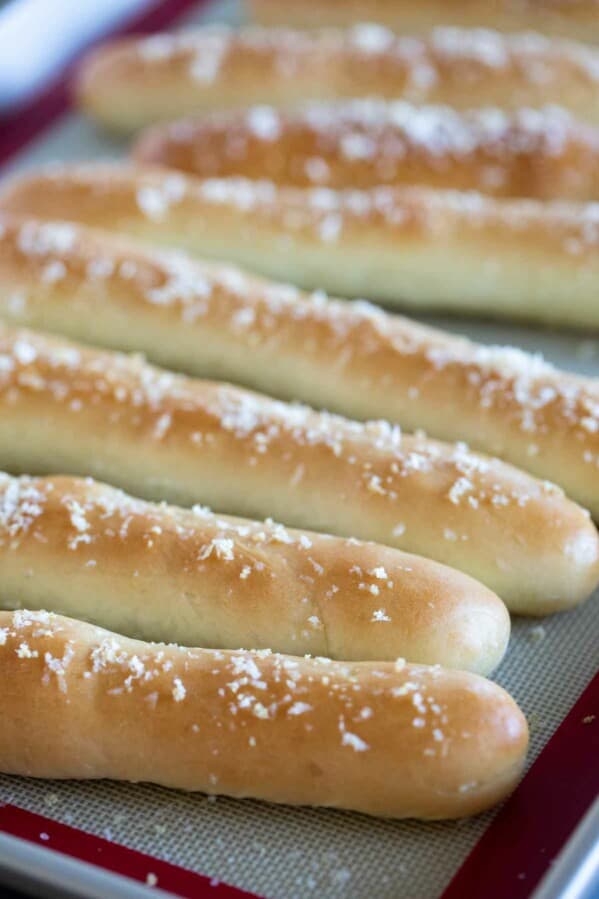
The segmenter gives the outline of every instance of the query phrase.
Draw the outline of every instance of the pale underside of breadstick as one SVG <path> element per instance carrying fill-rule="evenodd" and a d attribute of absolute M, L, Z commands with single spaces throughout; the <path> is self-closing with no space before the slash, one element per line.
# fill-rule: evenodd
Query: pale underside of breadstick
<path fill-rule="evenodd" d="M 132 637 L 206 647 L 266 649 L 350 660 L 406 660 L 489 673 L 499 663 L 509 639 L 509 615 L 499 599 L 477 582 L 445 566 L 386 547 L 307 532 L 292 531 L 270 521 L 264 523 L 214 515 L 202 506 L 191 510 L 141 501 L 100 483 L 72 478 L 14 478 L 0 474 L 0 603 L 3 608 L 45 609 L 82 619 Z"/>
<path fill-rule="evenodd" d="M 162 165 L 204 178 L 238 176 L 259 179 L 267 177 L 276 183 L 302 187 L 367 188 L 383 185 L 419 184 L 439 188 L 480 191 L 494 196 L 587 201 L 599 199 L 599 130 L 576 121 L 560 108 L 526 109 L 509 114 L 494 108 L 462 114 L 448 107 L 416 107 L 403 101 L 387 102 L 370 99 L 337 104 L 313 104 L 291 113 L 264 106 L 153 126 L 141 135 L 133 150 L 134 159 L 143 164 Z"/>
<path fill-rule="evenodd" d="M 598 582 L 599 539 L 587 512 L 565 498 L 561 490 L 498 461 L 469 452 L 465 446 L 443 444 L 418 436 L 405 436 L 386 422 L 358 423 L 213 382 L 197 381 L 151 367 L 138 358 L 87 349 L 67 341 L 3 327 L 0 331 L 0 467 L 19 473 L 65 473 L 91 475 L 150 499 L 165 499 L 185 506 L 202 502 L 221 512 L 253 518 L 273 517 L 287 525 L 378 542 L 441 561 L 474 576 L 496 592 L 512 610 L 540 614 L 570 606 L 587 596 Z"/>
<path fill-rule="evenodd" d="M 253 20 L 264 26 L 285 25 L 296 28 L 341 27 L 363 22 L 375 22 L 394 30 L 403 35 L 422 34 L 439 25 L 463 28 L 490 29 L 510 33 L 533 31 L 547 35 L 594 43 L 599 42 L 599 3 L 595 0 L 511 0 L 501 0 L 491 3 L 486 0 L 363 0 L 310 0 L 300 3 L 282 3 L 277 0 L 249 0 Z"/>
<path fill-rule="evenodd" d="M 263 281 L 231 267 L 191 260 L 180 254 L 156 252 L 117 235 L 77 226 L 30 220 L 0 215 L 0 315 L 6 320 L 117 350 L 143 352 L 152 362 L 196 376 L 218 378 L 362 420 L 375 417 L 398 423 L 406 430 L 424 429 L 430 436 L 451 441 L 463 440 L 477 449 L 497 456 L 559 486 L 599 518 L 599 382 L 560 372 L 538 358 L 511 348 L 485 347 L 389 314 L 366 303 L 329 300 L 322 294 L 306 295 L 291 287 Z"/>
<path fill-rule="evenodd" d="M 76 87 L 80 107 L 112 130 L 129 131 L 160 121 L 226 108 L 238 108 L 262 102 L 284 108 L 311 100 L 333 100 L 376 96 L 388 99 L 404 99 L 414 103 L 444 104 L 463 110 L 493 105 L 508 110 L 558 103 L 583 120 L 599 123 L 599 52 L 582 44 L 549 40 L 537 34 L 504 35 L 483 29 L 437 28 L 421 38 L 395 35 L 381 25 L 363 24 L 346 31 L 324 31 L 316 35 L 283 29 L 247 29 L 235 32 L 222 27 L 120 41 L 101 46 L 84 61 Z"/>
<path fill-rule="evenodd" d="M 266 275 L 307 288 L 321 288 L 339 296 L 369 297 L 404 307 L 466 312 L 595 327 L 599 326 L 599 307 L 596 301 L 599 278 L 599 205 L 489 198 L 480 194 L 407 187 L 382 187 L 364 191 L 277 187 L 271 182 L 236 178 L 203 180 L 159 169 L 92 165 L 76 167 L 52 167 L 10 181 L 0 197 L 0 210 L 45 218 L 60 218 L 130 234 L 154 244 L 175 246 L 197 255 L 234 262 Z"/>
<path fill-rule="evenodd" d="M 526 720 L 512 699 L 501 688 L 472 673 L 380 662 L 351 664 L 257 652 L 229 652 L 153 644 L 130 640 L 81 622 L 42 612 L 0 613 L 0 719 L 0 771 L 44 778 L 103 778 L 152 782 L 171 787 L 296 804 L 331 806 L 391 817 L 445 818 L 473 814 L 500 800 L 514 787 L 522 767 L 528 739 Z"/>

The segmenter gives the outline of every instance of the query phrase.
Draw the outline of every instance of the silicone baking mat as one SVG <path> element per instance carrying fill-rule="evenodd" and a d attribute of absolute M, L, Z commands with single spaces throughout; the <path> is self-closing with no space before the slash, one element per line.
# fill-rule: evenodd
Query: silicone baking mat
<path fill-rule="evenodd" d="M 509 653 L 495 677 L 521 704 L 531 727 L 530 765 L 537 760 L 512 798 L 500 810 L 458 823 L 389 822 L 343 812 L 279 807 L 263 803 L 189 795 L 150 786 L 97 782 L 44 782 L 0 776 L 0 830 L 38 844 L 182 896 L 241 895 L 226 884 L 268 899 L 302 899 L 306 897 L 361 899 L 432 899 L 443 894 L 449 899 L 471 895 L 516 899 L 530 895 L 599 790 L 599 678 L 592 679 L 599 661 L 599 603 L 596 596 L 576 611 L 542 620 L 515 619 Z M 47 161 L 118 157 L 126 148 L 102 135 L 68 108 L 65 78 L 21 116 L 13 128 L 0 133 L 1 175 Z M 436 319 L 430 321 L 488 343 L 506 343 L 537 352 L 565 368 L 599 376 L 599 340 L 589 335 L 562 334 L 464 319 Z M 236 2 L 194 4 L 177 0 L 159 4 L 135 26 L 148 30 L 164 27 L 181 13 L 184 21 L 217 20 L 236 22 L 241 16 Z"/>

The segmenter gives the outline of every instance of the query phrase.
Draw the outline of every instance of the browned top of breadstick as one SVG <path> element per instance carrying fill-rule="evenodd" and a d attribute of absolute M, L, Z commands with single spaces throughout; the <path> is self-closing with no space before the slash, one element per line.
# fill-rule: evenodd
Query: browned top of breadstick
<path fill-rule="evenodd" d="M 593 42 L 599 37 L 599 5 L 596 0 L 500 0 L 420 0 L 312 0 L 300 3 L 286 4 L 276 0 L 249 0 L 252 18 L 265 26 L 285 24 L 295 27 L 343 26 L 358 22 L 380 22 L 402 34 L 423 33 L 438 25 L 472 28 L 492 28 L 507 32 L 529 31 Z"/>
<path fill-rule="evenodd" d="M 560 108 L 522 109 L 510 115 L 496 108 L 462 114 L 448 107 L 415 107 L 403 101 L 387 102 L 370 99 L 338 104 L 314 104 L 293 113 L 263 106 L 155 126 L 143 134 L 133 149 L 135 159 L 141 163 L 162 165 L 203 177 L 239 176 L 268 179 L 285 185 L 366 188 L 382 184 L 420 183 L 443 188 L 480 191 L 498 196 L 514 196 L 592 200 L 599 198 L 599 130 L 579 123 Z"/>
<path fill-rule="evenodd" d="M 25 610 L 11 614 L 0 611 L 0 718 L 0 771 L 40 777 L 101 778 L 155 782 L 165 786 L 291 803 L 343 807 L 383 816 L 454 817 L 474 813 L 501 799 L 514 786 L 522 766 L 528 740 L 526 721 L 514 701 L 498 686 L 473 674 L 399 663 L 343 663 L 258 652 L 231 652 L 143 643 L 68 618 Z"/>
<path fill-rule="evenodd" d="M 0 210 L 45 218 L 62 218 L 88 225 L 144 235 L 161 224 L 165 243 L 195 244 L 193 235 L 178 234 L 179 229 L 187 231 L 190 219 L 200 217 L 204 210 L 234 210 L 241 222 L 245 218 L 264 221 L 264 226 L 309 234 L 317 242 L 332 245 L 349 233 L 391 248 L 398 236 L 444 242 L 449 234 L 475 236 L 483 246 L 490 242 L 508 247 L 519 245 L 518 231 L 526 234 L 527 250 L 531 256 L 560 254 L 576 268 L 587 258 L 594 264 L 599 244 L 599 204 L 545 203 L 532 200 L 497 200 L 474 192 L 442 191 L 420 187 L 381 187 L 363 191 L 281 187 L 266 179 L 255 181 L 246 178 L 200 179 L 158 168 L 108 164 L 84 164 L 72 166 L 53 164 L 12 179 L 0 193 Z"/>
<path fill-rule="evenodd" d="M 559 103 L 587 119 L 599 121 L 597 90 L 599 67 L 597 51 L 583 45 L 549 40 L 533 33 L 506 37 L 494 31 L 438 28 L 422 38 L 395 35 L 381 25 L 361 24 L 346 32 L 326 31 L 313 35 L 289 30 L 251 28 L 235 31 L 222 27 L 118 41 L 100 47 L 83 63 L 77 87 L 79 104 L 110 126 L 129 130 L 153 122 L 201 111 L 260 103 L 288 106 L 310 99 L 332 99 L 376 96 L 422 103 L 444 103 L 461 108 L 499 105 L 504 108 Z"/>

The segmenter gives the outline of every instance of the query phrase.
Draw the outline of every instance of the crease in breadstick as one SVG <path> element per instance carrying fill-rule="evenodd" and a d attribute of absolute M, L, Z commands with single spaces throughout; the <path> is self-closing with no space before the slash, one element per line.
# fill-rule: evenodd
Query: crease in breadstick
<path fill-rule="evenodd" d="M 377 542 L 440 561 L 472 575 L 498 594 L 512 611 L 542 614 L 571 606 L 588 595 L 596 585 L 599 571 L 599 539 L 587 512 L 566 498 L 561 490 L 490 457 L 473 453 L 463 444 L 445 444 L 416 435 L 402 435 L 400 429 L 384 421 L 360 423 L 216 382 L 194 380 L 149 365 L 139 358 L 87 348 L 65 340 L 1 326 L 0 331 L 0 465 L 8 471 L 33 474 L 66 472 L 94 476 L 148 499 L 164 499 L 183 505 L 206 504 L 220 512 L 254 518 L 272 517 L 290 526 Z"/>
<path fill-rule="evenodd" d="M 386 547 L 287 528 L 272 521 L 258 522 L 213 514 L 197 505 L 190 510 L 145 502 L 97 482 L 67 477 L 16 479 L 0 473 L 0 605 L 4 608 L 48 609 L 143 639 L 229 649 L 242 647 L 359 660 L 393 660 L 400 656 L 412 661 L 489 673 L 501 661 L 509 636 L 509 615 L 499 599 L 477 582 L 442 565 Z"/>
<path fill-rule="evenodd" d="M 404 101 L 387 102 L 370 98 L 334 104 L 314 103 L 293 112 L 262 105 L 154 126 L 143 132 L 133 147 L 133 156 L 140 164 L 161 165 L 203 178 L 239 176 L 255 179 L 267 177 L 276 183 L 300 187 L 367 188 L 383 185 L 419 184 L 443 189 L 472 190 L 495 196 L 592 201 L 599 199 L 599 130 L 576 120 L 559 107 L 506 111 L 491 108 L 464 113 L 448 107 L 415 106 Z"/>
<path fill-rule="evenodd" d="M 360 420 L 375 417 L 400 424 L 405 431 L 423 430 L 433 437 L 451 441 L 463 440 L 475 449 L 499 456 L 539 477 L 555 482 L 599 519 L 599 382 L 550 367 L 539 354 L 530 355 L 511 347 L 486 347 L 390 314 L 370 304 L 329 299 L 320 292 L 308 295 L 287 285 L 261 280 L 233 267 L 193 259 L 170 252 L 157 252 L 123 237 L 79 227 L 0 214 L 0 315 L 6 320 L 118 350 L 143 352 L 151 362 L 198 377 L 216 377 L 289 400 L 297 400 Z"/>
<path fill-rule="evenodd" d="M 42 611 L 23 610 L 13 613 L 0 612 L 0 677 L 4 686 L 0 697 L 0 771 L 43 778 L 100 778 L 153 782 L 167 787 L 294 804 L 344 808 L 387 817 L 448 818 L 476 813 L 505 797 L 515 786 L 523 765 L 529 735 L 523 714 L 504 690 L 477 675 L 399 662 L 350 663 L 256 652 L 193 649 L 131 640 L 97 627 Z"/>
<path fill-rule="evenodd" d="M 599 123 L 599 105 L 597 100 L 598 50 L 583 44 L 549 39 L 533 32 L 508 36 L 486 29 L 434 28 L 424 36 L 397 35 L 379 24 L 361 23 L 345 31 L 326 30 L 313 35 L 282 28 L 233 30 L 220 26 L 184 32 L 110 42 L 91 52 L 82 64 L 76 86 L 79 107 L 113 130 L 129 132 L 153 123 L 211 111 L 259 104 L 292 107 L 311 99 L 333 101 L 374 96 L 392 100 L 403 99 L 416 104 L 441 104 L 464 110 L 493 105 L 507 110 L 558 104 L 583 120 Z"/>

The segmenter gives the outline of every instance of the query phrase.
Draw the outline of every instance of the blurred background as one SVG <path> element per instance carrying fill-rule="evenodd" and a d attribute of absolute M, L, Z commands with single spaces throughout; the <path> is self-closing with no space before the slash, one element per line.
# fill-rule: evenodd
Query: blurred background
<path fill-rule="evenodd" d="M 189 0 L 0 0 L 0 128 L 3 119 L 5 127 L 8 116 L 33 99 L 40 90 L 47 88 L 49 82 L 64 65 L 90 44 L 139 15 L 155 12 L 156 16 L 183 14 L 197 6 L 209 4 L 195 4 Z"/>

